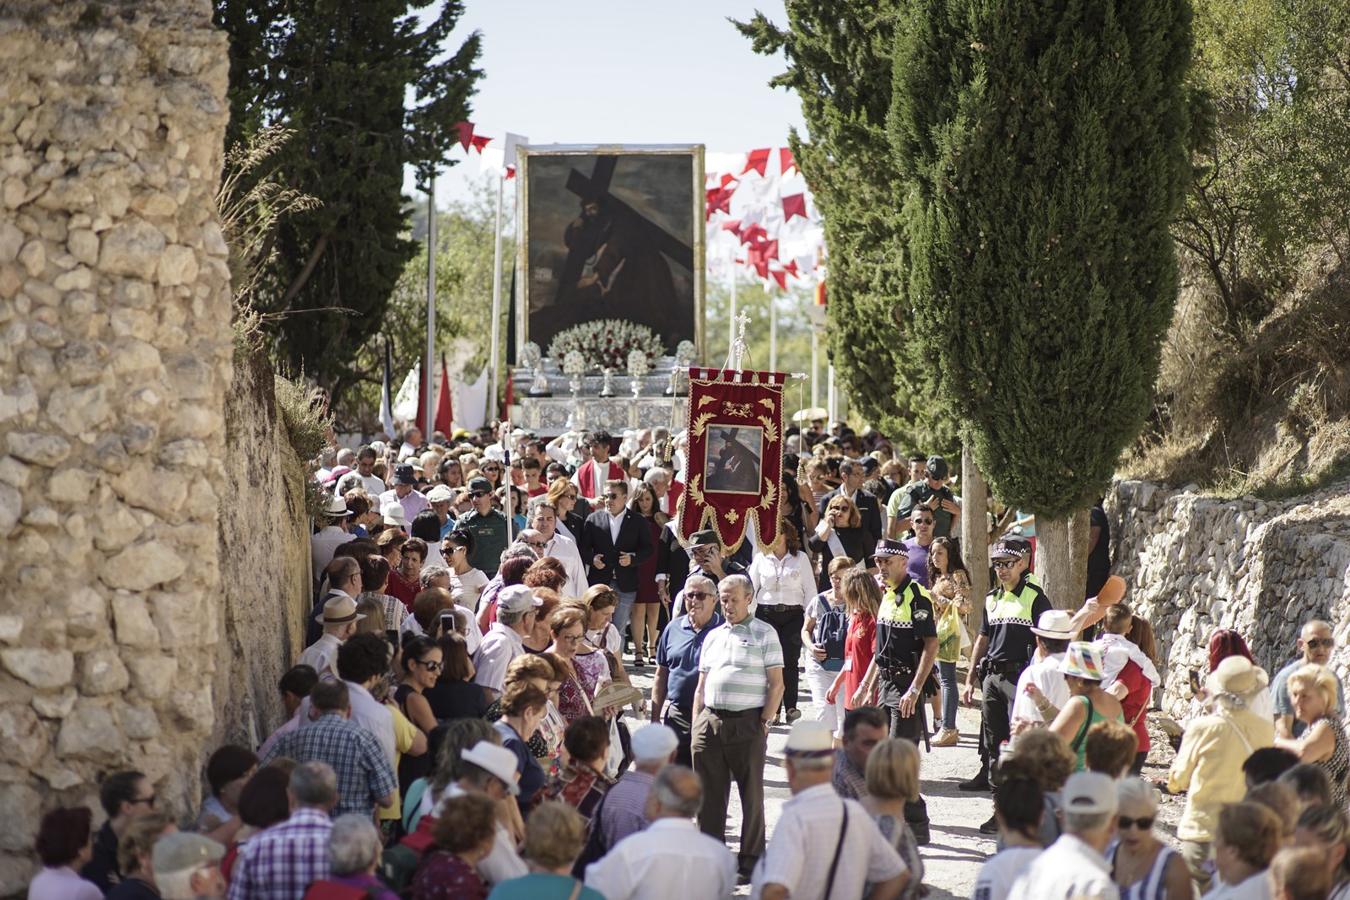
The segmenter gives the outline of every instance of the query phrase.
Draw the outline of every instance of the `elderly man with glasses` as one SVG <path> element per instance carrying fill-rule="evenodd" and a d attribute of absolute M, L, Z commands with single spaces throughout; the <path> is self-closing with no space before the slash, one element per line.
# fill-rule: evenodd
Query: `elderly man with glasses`
<path fill-rule="evenodd" d="M 699 664 L 703 643 L 711 630 L 724 622 L 717 609 L 716 587 L 710 578 L 700 575 L 690 575 L 684 584 L 683 593 L 687 613 L 673 619 L 662 632 L 658 641 L 656 659 L 657 669 L 652 690 L 651 722 L 665 724 L 674 730 L 679 740 L 675 759 L 680 765 L 691 766 L 690 738 L 694 697 L 699 677 Z"/>
<path fill-rule="evenodd" d="M 1277 738 L 1290 739 L 1300 737 L 1307 726 L 1296 718 L 1287 683 L 1290 676 L 1301 667 L 1308 664 L 1327 666 L 1335 643 L 1331 625 L 1324 620 L 1314 619 L 1304 624 L 1296 644 L 1299 654 L 1276 674 L 1270 685 L 1275 709 L 1275 729 Z M 1336 715 L 1344 716 L 1344 688 L 1339 677 L 1333 670 L 1337 683 Z"/>

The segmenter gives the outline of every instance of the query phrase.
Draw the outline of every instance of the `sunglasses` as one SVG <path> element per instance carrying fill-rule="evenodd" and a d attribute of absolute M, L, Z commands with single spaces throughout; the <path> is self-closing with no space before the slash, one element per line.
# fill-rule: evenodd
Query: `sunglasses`
<path fill-rule="evenodd" d="M 416 662 L 428 671 L 431 672 L 438 672 L 442 670 L 444 664 L 440 661 L 430 661 L 426 662 L 418 660 Z"/>
<path fill-rule="evenodd" d="M 698 591 L 685 591 L 684 596 L 686 600 L 699 600 L 699 601 L 713 597 L 714 595 L 708 592 Z"/>
<path fill-rule="evenodd" d="M 604 495 L 606 499 L 611 500 L 618 499 L 621 495 L 614 493 L 608 493 Z"/>
<path fill-rule="evenodd" d="M 142 798 L 137 798 L 131 801 L 134 804 L 146 804 L 149 808 L 154 808 L 156 804 L 157 795 L 151 794 L 150 796 Z"/>
<path fill-rule="evenodd" d="M 924 518 L 919 519 L 913 519 L 912 524 L 918 525 L 923 524 L 930 525 L 934 524 L 935 519 Z"/>
<path fill-rule="evenodd" d="M 470 494 L 471 499 L 478 499 L 483 497 L 490 496 L 491 492 L 485 491 L 475 491 Z"/>
<path fill-rule="evenodd" d="M 1017 560 L 1013 559 L 1001 559 L 993 562 L 993 567 L 997 570 L 1001 570 L 1010 568 L 1014 566 Z"/>
<path fill-rule="evenodd" d="M 484 467 L 480 470 L 485 473 L 497 473 L 502 472 L 500 468 L 493 466 Z"/>
<path fill-rule="evenodd" d="M 1146 831 L 1151 830 L 1155 821 L 1155 817 L 1148 817 L 1132 818 L 1124 816 L 1118 816 L 1118 828 L 1122 831 L 1128 830 L 1133 827 L 1137 827 L 1139 830 Z"/>
<path fill-rule="evenodd" d="M 1334 648 L 1335 644 L 1334 639 L 1328 638 L 1325 639 L 1317 638 L 1306 640 L 1305 644 L 1309 649 L 1316 650 L 1323 647 L 1330 649 Z"/>

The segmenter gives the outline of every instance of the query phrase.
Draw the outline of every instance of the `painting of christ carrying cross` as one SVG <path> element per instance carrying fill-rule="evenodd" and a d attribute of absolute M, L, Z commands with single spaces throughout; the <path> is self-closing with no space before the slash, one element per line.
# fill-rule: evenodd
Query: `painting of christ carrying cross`
<path fill-rule="evenodd" d="M 662 340 L 669 354 L 685 339 L 700 345 L 703 289 L 702 146 L 632 148 L 535 146 L 521 150 L 519 179 L 523 225 L 521 257 L 527 314 L 519 324 L 520 338 L 546 346 L 559 331 L 581 323 L 608 318 L 625 320 L 650 327 Z"/>

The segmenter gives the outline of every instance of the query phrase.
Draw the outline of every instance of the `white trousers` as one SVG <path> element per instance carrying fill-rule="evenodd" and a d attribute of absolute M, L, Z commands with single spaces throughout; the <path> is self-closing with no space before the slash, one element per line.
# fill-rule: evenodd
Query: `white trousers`
<path fill-rule="evenodd" d="M 841 736 L 845 711 L 845 691 L 841 688 L 834 704 L 827 703 L 826 696 L 829 689 L 838 673 L 826 670 L 819 666 L 808 663 L 805 670 L 805 679 L 809 687 L 814 705 L 817 707 L 817 720 L 825 724 L 837 736 Z"/>

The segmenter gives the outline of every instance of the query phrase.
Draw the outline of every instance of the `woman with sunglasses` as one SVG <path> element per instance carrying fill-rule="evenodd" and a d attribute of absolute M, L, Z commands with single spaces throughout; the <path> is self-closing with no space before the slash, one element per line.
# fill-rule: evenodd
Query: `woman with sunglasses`
<path fill-rule="evenodd" d="M 494 492 L 503 484 L 503 467 L 501 463 L 491 460 L 484 460 L 479 469 L 479 474 L 486 479 L 492 484 Z"/>
<path fill-rule="evenodd" d="M 1136 777 L 1129 777 L 1118 783 L 1118 842 L 1109 855 L 1113 879 L 1119 888 L 1122 900 L 1191 900 L 1193 890 L 1188 867 L 1180 853 L 1159 839 L 1154 829 L 1159 806 L 1156 788 Z"/>
<path fill-rule="evenodd" d="M 584 525 L 584 517 L 576 509 L 580 490 L 571 481 L 564 477 L 557 477 L 550 482 L 547 496 L 550 503 L 554 507 L 556 516 L 556 528 L 574 541 Z"/>
<path fill-rule="evenodd" d="M 394 694 L 394 699 L 402 713 L 425 734 L 429 734 L 438 726 L 438 721 L 424 692 L 436 685 L 443 669 L 443 651 L 432 638 L 423 635 L 414 638 L 404 646 L 401 661 L 403 677 Z M 433 755 L 426 753 L 419 756 L 405 754 L 401 755 L 398 772 L 401 792 L 405 794 L 413 781 L 430 774 Z"/>
<path fill-rule="evenodd" d="M 634 667 L 645 667 L 647 659 L 655 659 L 655 647 L 659 634 L 660 596 L 656 580 L 659 561 L 657 553 L 652 553 L 646 562 L 640 563 L 637 596 L 630 613 L 630 629 L 634 650 Z M 638 481 L 629 504 L 629 511 L 638 515 L 649 529 L 653 546 L 659 545 L 662 529 L 669 518 L 659 509 L 659 501 L 651 485 Z"/>

